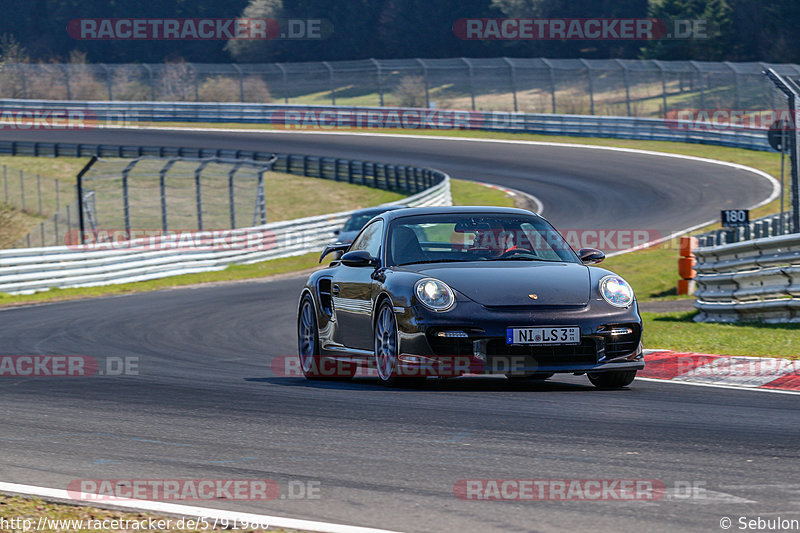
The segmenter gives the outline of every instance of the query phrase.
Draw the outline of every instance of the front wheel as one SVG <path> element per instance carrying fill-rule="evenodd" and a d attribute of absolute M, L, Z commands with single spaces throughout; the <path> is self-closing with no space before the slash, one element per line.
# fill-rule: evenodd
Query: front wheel
<path fill-rule="evenodd" d="M 386 300 L 380 305 L 374 327 L 374 362 L 380 382 L 386 386 L 413 385 L 422 381 L 426 378 L 419 378 L 399 377 L 399 351 L 398 330 L 393 308 L 390 301 Z"/>
<path fill-rule="evenodd" d="M 599 388 L 608 389 L 615 389 L 624 387 L 630 385 L 633 381 L 637 372 L 636 370 L 629 370 L 627 371 L 618 371 L 588 374 L 588 378 L 593 385 Z"/>

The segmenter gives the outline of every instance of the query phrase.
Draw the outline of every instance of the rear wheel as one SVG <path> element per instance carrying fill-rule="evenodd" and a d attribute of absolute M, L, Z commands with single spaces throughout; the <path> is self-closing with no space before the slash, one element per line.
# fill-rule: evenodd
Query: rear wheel
<path fill-rule="evenodd" d="M 331 380 L 352 378 L 356 370 L 355 364 L 343 363 L 324 358 L 320 354 L 316 312 L 312 298 L 307 293 L 302 300 L 298 320 L 298 351 L 301 369 L 306 379 L 313 380 L 326 379 Z"/>
<path fill-rule="evenodd" d="M 618 371 L 588 374 L 589 381 L 598 388 L 611 389 L 621 388 L 630 385 L 633 381 L 637 372 L 636 370 L 631 370 L 627 371 Z"/>

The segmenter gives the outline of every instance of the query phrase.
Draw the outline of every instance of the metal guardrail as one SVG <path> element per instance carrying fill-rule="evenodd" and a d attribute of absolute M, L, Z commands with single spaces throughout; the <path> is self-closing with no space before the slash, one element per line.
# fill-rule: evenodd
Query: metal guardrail
<path fill-rule="evenodd" d="M 694 252 L 698 261 L 695 267 L 697 288 L 695 295 L 697 299 L 695 306 L 700 311 L 694 320 L 713 322 L 757 321 L 780 322 L 800 322 L 800 234 L 790 234 L 782 236 L 759 238 L 742 242 L 718 246 L 696 248 Z"/>
<path fill-rule="evenodd" d="M 121 102 L 0 99 L 0 109 L 23 111 L 74 111 L 76 128 L 91 128 L 97 125 L 129 125 L 144 122 L 235 123 L 269 124 L 287 129 L 316 129 L 324 131 L 343 128 L 364 127 L 371 129 L 392 128 L 431 129 L 462 129 L 555 135 L 668 141 L 717 145 L 765 151 L 772 150 L 767 141 L 766 130 L 757 128 L 706 126 L 681 120 L 609 116 L 533 114 L 494 111 L 488 112 L 407 108 L 329 106 L 294 106 L 290 105 L 186 102 Z"/>
<path fill-rule="evenodd" d="M 226 231 L 200 232 L 155 238 L 142 238 L 129 241 L 0 251 L 0 292 L 16 294 L 30 293 L 51 288 L 82 287 L 131 282 L 196 272 L 221 270 L 232 264 L 244 264 L 313 252 L 335 240 L 334 230 L 340 228 L 352 211 L 343 212 Z M 447 205 L 452 204 L 449 177 L 442 172 L 416 167 L 301 155 L 227 150 L 104 145 L 18 142 L 0 142 L 0 154 L 31 155 L 140 157 L 146 155 L 165 157 L 216 157 L 267 161 L 276 156 L 275 171 L 410 192 L 411 196 L 392 203 L 412 206 Z"/>
<path fill-rule="evenodd" d="M 705 247 L 725 245 L 755 239 L 780 236 L 792 233 L 791 213 L 785 212 L 759 218 L 752 221 L 747 225 L 733 228 L 725 228 L 714 230 L 710 232 L 696 236 L 698 240 L 698 246 Z"/>

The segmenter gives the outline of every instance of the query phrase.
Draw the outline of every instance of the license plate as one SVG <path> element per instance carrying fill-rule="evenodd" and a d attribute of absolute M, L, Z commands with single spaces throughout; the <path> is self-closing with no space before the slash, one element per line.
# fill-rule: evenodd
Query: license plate
<path fill-rule="evenodd" d="M 507 344 L 525 344 L 548 345 L 557 344 L 561 345 L 580 344 L 581 340 L 580 327 L 568 326 L 551 326 L 547 327 L 517 328 L 507 328 Z"/>

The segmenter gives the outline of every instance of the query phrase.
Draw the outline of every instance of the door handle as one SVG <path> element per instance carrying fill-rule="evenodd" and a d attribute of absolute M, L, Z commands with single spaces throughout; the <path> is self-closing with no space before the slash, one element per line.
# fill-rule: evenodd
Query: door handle
<path fill-rule="evenodd" d="M 332 292 L 333 296 L 338 296 L 340 292 L 340 288 L 338 284 L 334 284 L 332 288 Z"/>

